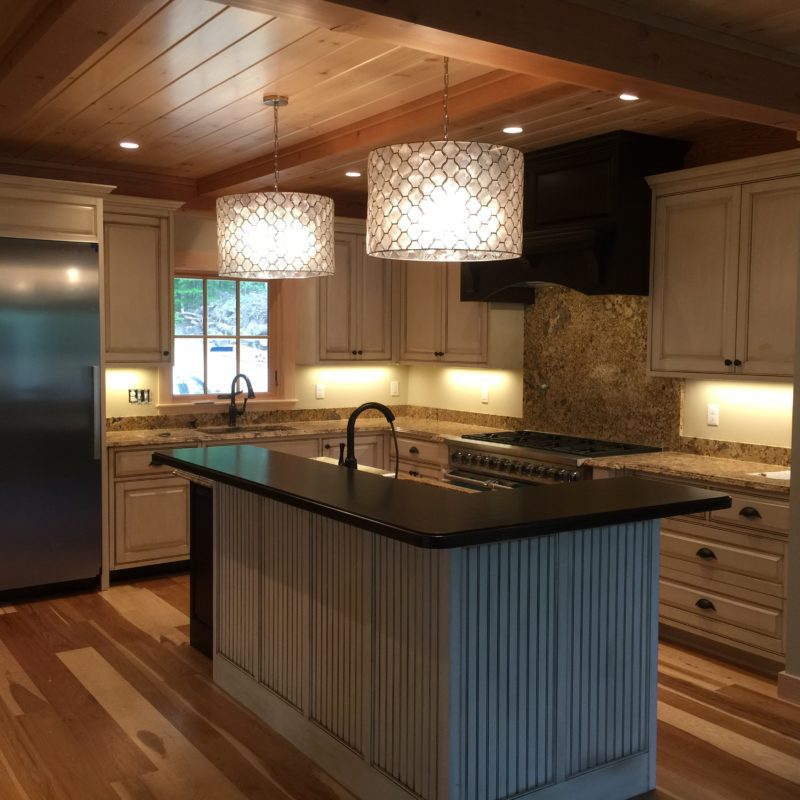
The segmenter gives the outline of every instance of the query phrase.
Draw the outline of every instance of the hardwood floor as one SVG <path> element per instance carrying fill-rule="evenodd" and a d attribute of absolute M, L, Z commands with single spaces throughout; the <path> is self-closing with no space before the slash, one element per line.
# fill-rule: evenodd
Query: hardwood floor
<path fill-rule="evenodd" d="M 104 593 L 77 595 L 0 607 L 0 800 L 91 800 L 102 798 L 129 800 L 245 800 L 343 800 L 353 797 L 282 739 L 212 684 L 210 662 L 188 646 L 188 578 L 182 575 L 117 586 Z M 800 796 L 800 707 L 777 700 L 775 682 L 674 646 L 662 645 L 660 655 L 658 789 L 647 800 L 797 800 Z"/>

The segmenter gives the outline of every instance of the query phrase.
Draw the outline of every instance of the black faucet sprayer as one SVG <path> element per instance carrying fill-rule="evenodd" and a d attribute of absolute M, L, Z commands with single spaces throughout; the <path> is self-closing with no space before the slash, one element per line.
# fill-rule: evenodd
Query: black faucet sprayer
<path fill-rule="evenodd" d="M 237 421 L 237 417 L 245 413 L 248 399 L 255 399 L 255 394 L 250 379 L 243 372 L 235 375 L 232 381 L 230 394 L 221 394 L 217 395 L 218 399 L 230 399 L 228 410 L 228 423 L 230 427 L 235 427 Z M 247 387 L 247 393 L 243 402 L 242 408 L 238 409 L 236 405 L 236 397 L 243 392 L 237 389 L 237 382 L 239 378 L 244 379 Z"/>
<path fill-rule="evenodd" d="M 377 402 L 367 402 L 355 409 L 350 415 L 348 419 L 346 434 L 346 455 L 343 462 L 343 466 L 354 469 L 357 469 L 357 461 L 354 454 L 355 448 L 355 422 L 359 415 L 366 410 L 373 409 L 381 412 L 391 426 L 392 431 L 394 438 L 396 454 L 396 462 L 395 477 L 397 477 L 399 468 L 399 453 L 396 432 L 394 424 L 395 416 L 389 407 Z"/>

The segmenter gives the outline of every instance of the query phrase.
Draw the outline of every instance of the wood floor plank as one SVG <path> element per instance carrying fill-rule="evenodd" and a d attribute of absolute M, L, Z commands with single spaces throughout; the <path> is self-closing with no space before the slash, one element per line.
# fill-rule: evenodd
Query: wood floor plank
<path fill-rule="evenodd" d="M 143 586 L 114 586 L 100 595 L 102 599 L 109 603 L 123 616 L 158 641 L 163 637 L 177 644 L 188 644 L 188 638 L 178 628 L 189 623 L 189 616 Z"/>
<path fill-rule="evenodd" d="M 47 702 L 33 682 L 10 651 L 4 641 L 0 638 L 0 702 L 4 703 L 11 713 L 17 716 L 34 709 Z"/>
<path fill-rule="evenodd" d="M 246 800 L 245 796 L 139 693 L 92 647 L 59 653 L 58 657 L 117 722 L 129 736 L 158 767 L 157 771 L 140 779 L 158 796 L 168 796 L 193 800 Z"/>

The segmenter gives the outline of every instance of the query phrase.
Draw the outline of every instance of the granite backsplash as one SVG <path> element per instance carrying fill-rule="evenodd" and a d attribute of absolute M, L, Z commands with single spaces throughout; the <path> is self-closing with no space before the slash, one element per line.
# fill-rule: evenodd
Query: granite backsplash
<path fill-rule="evenodd" d="M 536 302 L 525 310 L 523 406 L 524 423 L 527 428 L 658 446 L 667 450 L 749 460 L 786 466 L 791 463 L 790 448 L 683 437 L 681 431 L 682 380 L 648 377 L 647 370 L 648 297 L 616 295 L 588 296 L 565 287 L 547 286 L 536 288 Z"/>

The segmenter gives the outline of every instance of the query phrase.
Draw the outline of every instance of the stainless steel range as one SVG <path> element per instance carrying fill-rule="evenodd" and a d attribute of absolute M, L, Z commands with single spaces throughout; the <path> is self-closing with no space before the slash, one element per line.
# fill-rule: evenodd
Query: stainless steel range
<path fill-rule="evenodd" d="M 480 434 L 468 434 L 448 442 L 450 469 L 444 476 L 448 482 L 476 489 L 491 490 L 513 489 L 524 485 L 572 482 L 591 478 L 591 468 L 583 465 L 588 458 L 655 452 L 661 448 L 576 437 L 533 431 L 522 430 Z"/>

